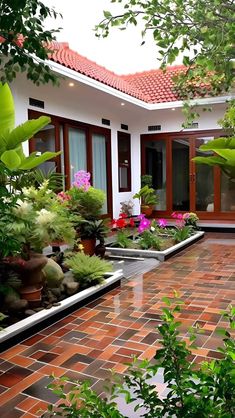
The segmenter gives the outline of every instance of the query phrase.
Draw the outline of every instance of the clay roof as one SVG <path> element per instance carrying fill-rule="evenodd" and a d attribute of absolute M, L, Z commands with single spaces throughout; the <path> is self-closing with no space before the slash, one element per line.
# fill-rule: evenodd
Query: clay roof
<path fill-rule="evenodd" d="M 83 56 L 69 48 L 69 44 L 64 42 L 54 42 L 49 46 L 53 51 L 49 58 L 54 61 L 77 72 L 100 82 L 124 93 L 148 103 L 159 103 L 176 101 L 182 99 L 175 91 L 172 77 L 185 69 L 184 65 L 168 67 L 165 73 L 159 69 L 126 75 L 118 75 Z"/>

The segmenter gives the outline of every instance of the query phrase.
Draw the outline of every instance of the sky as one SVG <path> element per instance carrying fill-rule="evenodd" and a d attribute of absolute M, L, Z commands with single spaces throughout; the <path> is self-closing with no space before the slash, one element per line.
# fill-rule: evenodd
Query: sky
<path fill-rule="evenodd" d="M 157 54 L 154 42 L 150 33 L 147 35 L 145 45 L 141 46 L 142 39 L 140 27 L 130 26 L 126 31 L 121 31 L 116 28 L 112 29 L 108 38 L 99 38 L 95 37 L 94 26 L 102 20 L 103 16 L 103 10 L 108 10 L 114 13 L 120 11 L 120 4 L 112 4 L 110 0 L 44 0 L 44 4 L 54 7 L 57 11 L 62 13 L 64 19 L 48 23 L 50 27 L 62 27 L 61 31 L 57 36 L 58 41 L 65 41 L 69 43 L 71 49 L 75 50 L 82 55 L 116 73 L 117 74 L 125 74 L 154 69 L 159 67 L 159 61 L 157 61 Z"/>

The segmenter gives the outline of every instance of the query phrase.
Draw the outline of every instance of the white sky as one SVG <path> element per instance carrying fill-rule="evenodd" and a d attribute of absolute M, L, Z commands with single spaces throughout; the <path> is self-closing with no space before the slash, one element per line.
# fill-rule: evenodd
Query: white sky
<path fill-rule="evenodd" d="M 75 50 L 82 55 L 113 71 L 118 74 L 125 74 L 158 68 L 157 54 L 155 45 L 150 33 L 146 39 L 146 44 L 141 46 L 142 39 L 139 27 L 130 26 L 128 30 L 122 31 L 116 28 L 112 29 L 108 38 L 96 38 L 93 30 L 94 26 L 102 20 L 103 16 L 103 10 L 108 10 L 114 13 L 120 9 L 120 5 L 111 3 L 110 0 L 44 0 L 44 4 L 54 7 L 57 11 L 62 13 L 63 17 L 62 21 L 53 22 L 53 26 L 59 26 L 63 28 L 57 36 L 58 41 L 67 41 L 71 48 Z"/>

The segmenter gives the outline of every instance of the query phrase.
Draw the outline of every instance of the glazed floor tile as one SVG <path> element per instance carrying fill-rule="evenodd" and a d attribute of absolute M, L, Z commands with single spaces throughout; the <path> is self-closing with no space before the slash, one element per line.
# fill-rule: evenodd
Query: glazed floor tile
<path fill-rule="evenodd" d="M 46 387 L 50 380 L 49 377 L 52 372 L 57 376 L 67 376 L 72 379 L 90 380 L 94 389 L 101 393 L 103 389 L 103 381 L 111 376 L 110 369 L 114 369 L 117 374 L 125 373 L 127 368 L 126 363 L 131 361 L 133 354 L 141 359 L 147 358 L 151 360 L 159 346 L 159 334 L 156 328 L 161 322 L 161 309 L 164 305 L 162 301 L 163 296 L 173 297 L 176 290 L 185 304 L 177 318 L 182 324 L 180 328 L 181 337 L 188 340 L 188 327 L 198 324 L 205 331 L 197 337 L 198 348 L 192 352 L 192 361 L 198 363 L 206 358 L 219 358 L 216 348 L 220 343 L 220 337 L 215 334 L 216 327 L 226 325 L 222 317 L 221 311 L 227 309 L 230 304 L 235 304 L 235 246 L 230 244 L 233 234 L 209 233 L 202 240 L 148 272 L 141 272 L 138 263 L 138 269 L 133 269 L 133 275 L 123 280 L 121 287 L 113 290 L 44 330 L 6 351 L 0 355 L 0 418 L 35 417 L 40 416 L 40 410 L 46 409 L 47 404 L 56 402 L 57 398 Z M 157 376 L 155 382 L 160 393 L 164 394 L 166 389 L 161 376 Z"/>

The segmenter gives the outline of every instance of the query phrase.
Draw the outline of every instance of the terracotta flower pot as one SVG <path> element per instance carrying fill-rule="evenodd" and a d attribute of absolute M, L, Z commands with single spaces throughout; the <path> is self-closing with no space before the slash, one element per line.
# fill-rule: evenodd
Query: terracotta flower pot
<path fill-rule="evenodd" d="M 18 290 L 20 294 L 22 299 L 24 299 L 28 301 L 32 301 L 39 300 L 41 301 L 41 296 L 42 286 L 37 285 L 34 285 L 30 286 L 25 286 Z"/>
<path fill-rule="evenodd" d="M 150 217 L 153 211 L 153 207 L 151 206 L 145 205 L 141 205 L 141 213 L 146 215 L 148 217 L 149 215 Z"/>
<path fill-rule="evenodd" d="M 81 239 L 80 244 L 82 244 L 84 253 L 91 256 L 94 255 L 95 251 L 96 241 L 96 239 Z"/>

